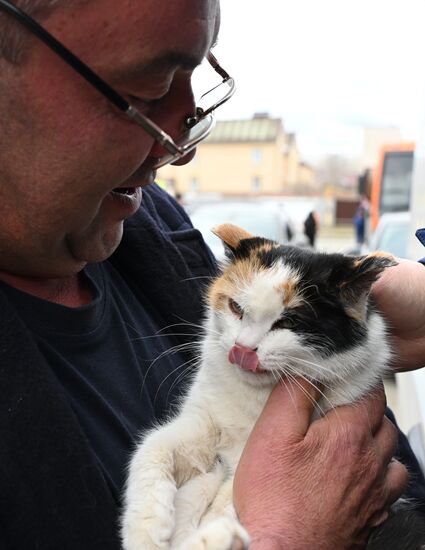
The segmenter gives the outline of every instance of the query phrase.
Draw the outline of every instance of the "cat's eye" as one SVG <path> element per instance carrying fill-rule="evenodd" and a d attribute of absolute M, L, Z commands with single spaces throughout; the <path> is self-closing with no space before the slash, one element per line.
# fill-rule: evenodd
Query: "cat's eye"
<path fill-rule="evenodd" d="M 241 319 L 243 316 L 243 310 L 239 304 L 235 301 L 233 299 L 229 298 L 228 302 L 230 310 L 239 318 Z"/>
<path fill-rule="evenodd" d="M 296 323 L 295 319 L 291 318 L 292 317 L 283 316 L 274 323 L 271 328 L 272 330 L 279 329 L 292 329 L 296 327 Z"/>

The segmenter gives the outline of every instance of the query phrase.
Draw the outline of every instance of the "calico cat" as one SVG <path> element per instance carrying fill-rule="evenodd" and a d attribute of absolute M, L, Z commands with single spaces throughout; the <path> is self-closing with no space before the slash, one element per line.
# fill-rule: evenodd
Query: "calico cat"
<path fill-rule="evenodd" d="M 368 297 L 371 286 L 385 268 L 397 264 L 393 258 L 382 253 L 358 257 L 321 253 L 284 245 L 256 237 L 231 224 L 223 224 L 214 230 L 226 246 L 228 259 L 221 275 L 212 282 L 208 294 L 208 310 L 199 368 L 178 415 L 146 435 L 131 461 L 122 525 L 123 545 L 126 550 L 196 550 L 227 550 L 236 547 L 249 548 L 249 536 L 237 520 L 232 501 L 233 476 L 245 443 L 273 387 L 281 376 L 300 376 L 323 385 L 325 395 L 318 405 L 322 413 L 331 407 L 355 401 L 374 387 L 389 368 L 391 353 L 383 318 L 372 306 Z M 420 548 L 419 539 L 410 525 L 402 540 L 389 530 L 386 536 L 384 524 L 368 547 L 383 550 Z"/>

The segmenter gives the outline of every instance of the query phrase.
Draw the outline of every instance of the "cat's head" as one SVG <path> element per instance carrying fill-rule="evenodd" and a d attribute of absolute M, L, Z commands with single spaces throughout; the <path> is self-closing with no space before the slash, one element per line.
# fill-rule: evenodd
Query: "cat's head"
<path fill-rule="evenodd" d="M 370 338 L 383 338 L 385 329 L 382 319 L 369 306 L 368 298 L 371 287 L 385 268 L 397 264 L 392 256 L 382 253 L 375 253 L 360 257 L 320 253 L 304 248 L 284 245 L 259 237 L 255 237 L 239 227 L 229 224 L 224 224 L 214 229 L 214 233 L 223 241 L 228 259 L 221 274 L 210 287 L 208 296 L 212 347 L 227 358 L 228 367 L 236 370 L 250 384 L 273 384 L 281 374 L 297 374 L 326 383 L 340 376 L 331 360 L 336 356 L 346 364 L 341 367 L 351 368 L 350 364 L 363 359 L 362 349 L 371 345 Z"/>

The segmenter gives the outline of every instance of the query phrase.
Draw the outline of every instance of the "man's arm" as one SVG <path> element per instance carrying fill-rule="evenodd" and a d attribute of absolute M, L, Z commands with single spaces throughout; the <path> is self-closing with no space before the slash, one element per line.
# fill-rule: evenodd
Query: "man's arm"
<path fill-rule="evenodd" d="M 385 397 L 382 389 L 376 391 L 361 402 L 350 406 L 339 407 L 319 420 L 311 422 L 311 416 L 317 396 L 307 384 L 299 380 L 300 385 L 278 386 L 272 393 L 246 445 L 235 476 L 234 497 L 237 514 L 253 539 L 252 550 L 304 550 L 311 547 L 318 550 L 363 548 L 372 527 L 385 519 L 386 510 L 401 494 L 407 482 L 407 471 L 399 462 L 391 462 L 396 442 L 396 430 L 389 420 L 384 417 Z"/>

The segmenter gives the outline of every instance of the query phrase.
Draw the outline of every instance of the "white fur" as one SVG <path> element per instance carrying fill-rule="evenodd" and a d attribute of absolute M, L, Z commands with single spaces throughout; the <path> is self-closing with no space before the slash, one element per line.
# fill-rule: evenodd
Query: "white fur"
<path fill-rule="evenodd" d="M 249 536 L 237 520 L 232 501 L 232 485 L 234 473 L 248 436 L 284 366 L 286 373 L 309 377 L 324 384 L 324 397 L 319 405 L 323 409 L 354 401 L 375 385 L 387 368 L 390 357 L 385 325 L 379 313 L 370 313 L 367 340 L 353 349 L 324 358 L 302 344 L 300 338 L 290 330 L 269 330 L 282 313 L 282 296 L 276 288 L 283 280 L 296 276 L 279 263 L 271 271 L 259 273 L 251 283 L 242 281 L 233 299 L 246 311 L 241 321 L 231 311 L 209 311 L 205 324 L 206 337 L 203 342 L 200 367 L 179 414 L 165 425 L 149 432 L 131 460 L 122 529 L 124 550 L 157 550 L 161 549 L 196 550 L 230 550 L 237 541 L 248 547 Z M 262 369 L 271 371 L 263 375 L 244 371 L 227 360 L 228 351 L 235 342 L 256 349 Z"/>

